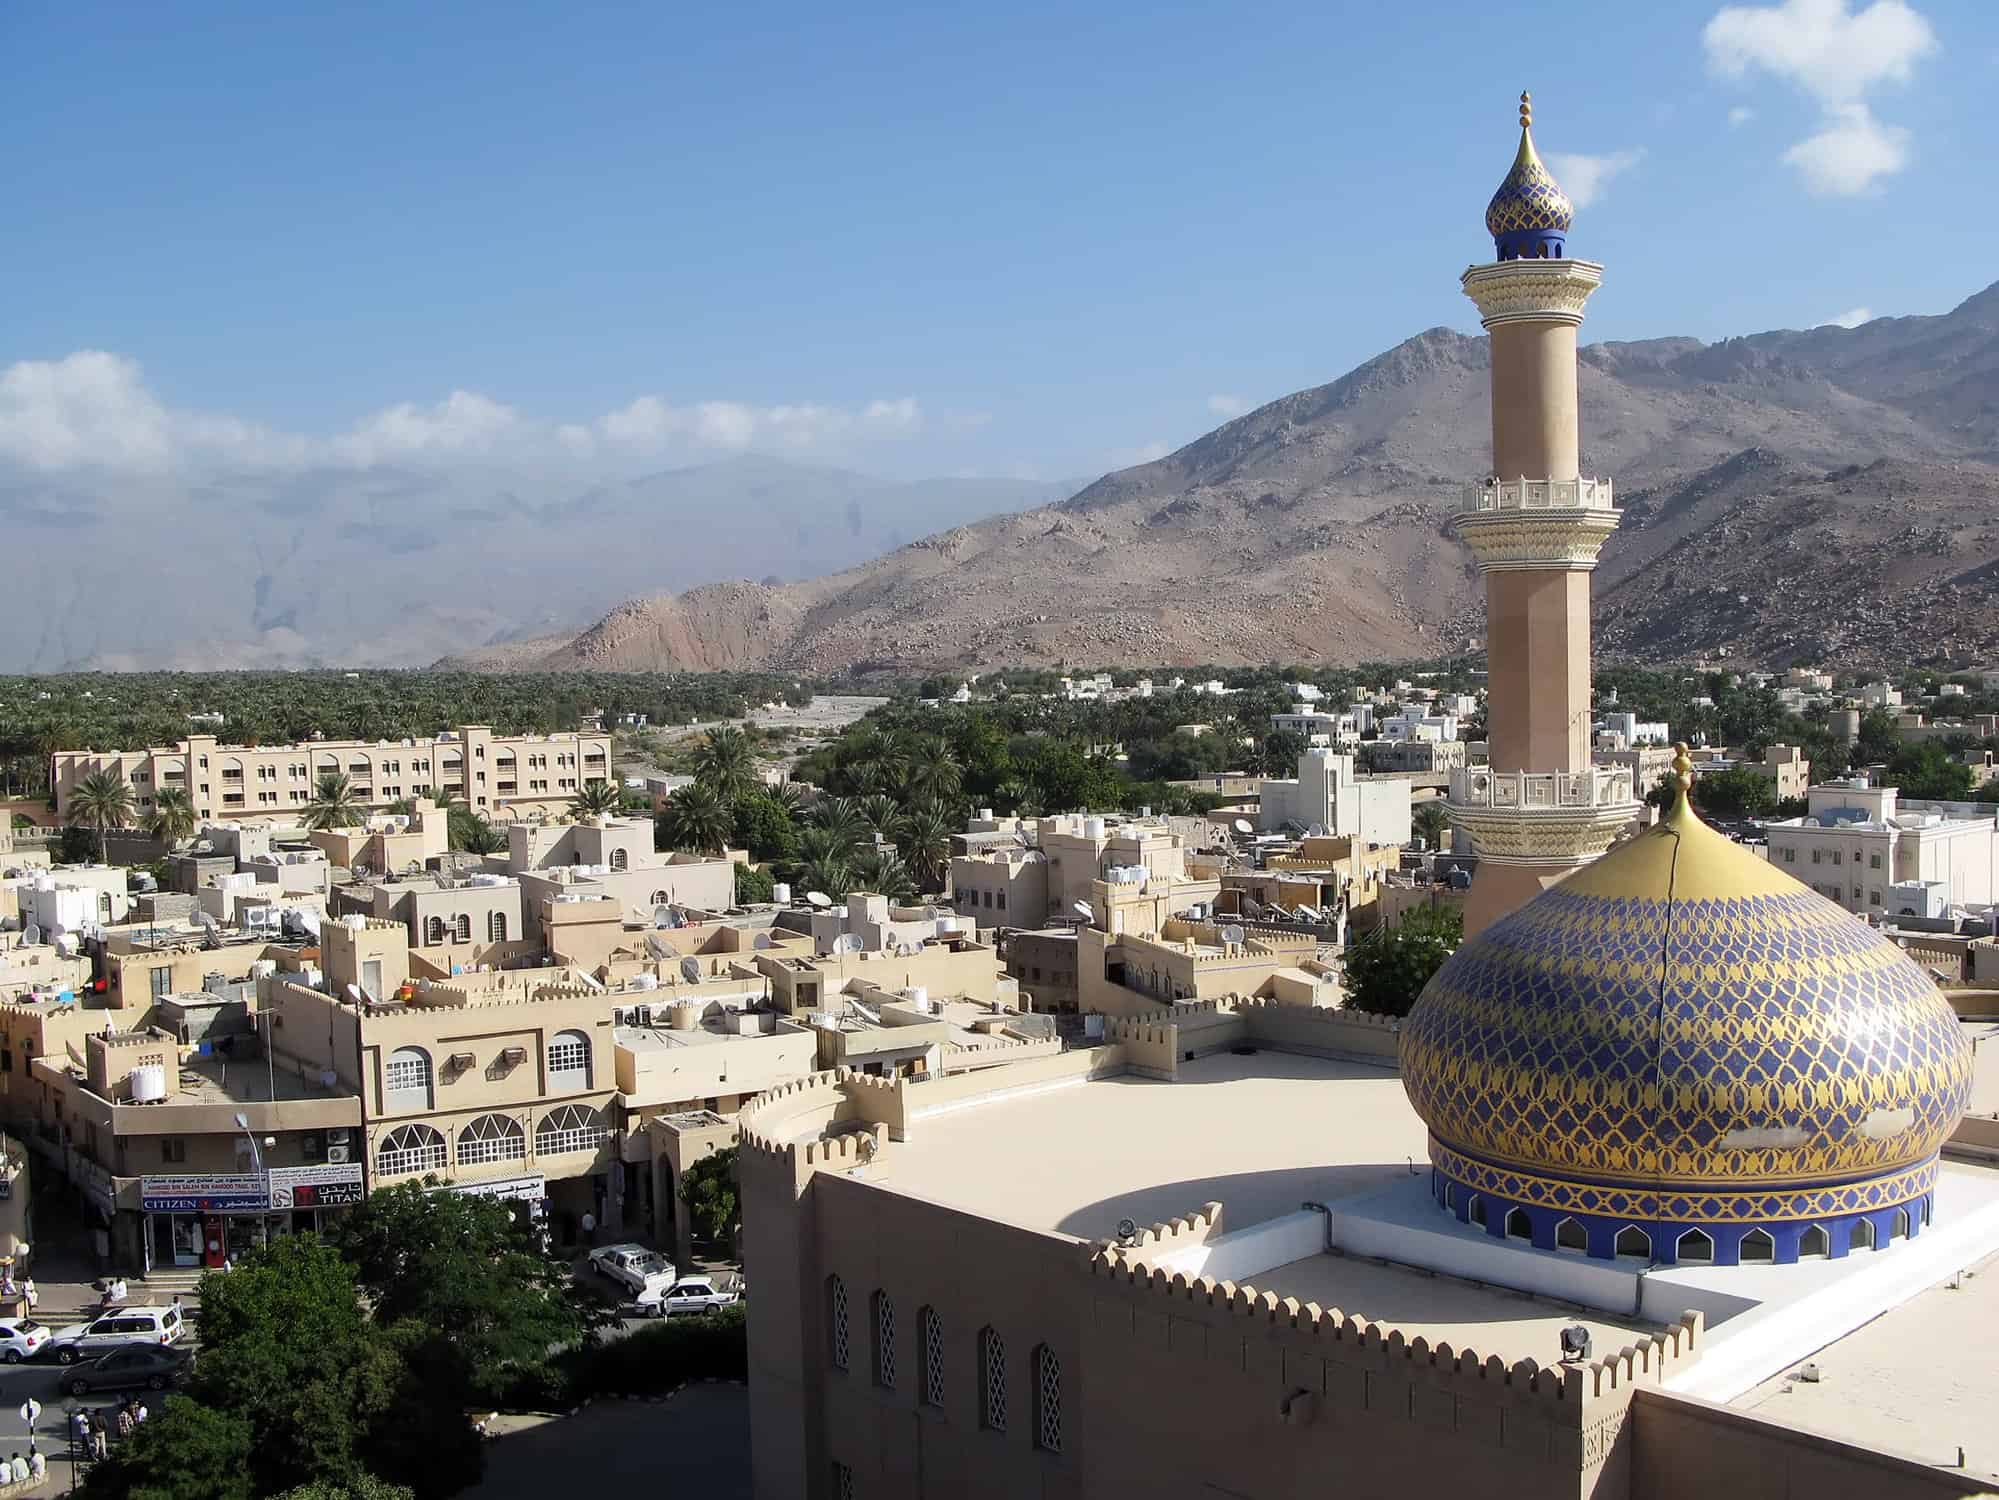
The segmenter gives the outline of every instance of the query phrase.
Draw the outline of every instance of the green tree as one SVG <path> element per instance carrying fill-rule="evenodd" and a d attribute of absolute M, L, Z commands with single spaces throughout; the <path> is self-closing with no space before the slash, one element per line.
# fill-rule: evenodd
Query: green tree
<path fill-rule="evenodd" d="M 1852 748 L 1851 757 L 1853 765 L 1861 765 L 1889 760 L 1901 746 L 1896 716 L 1884 709 L 1874 709 L 1864 714 L 1859 724 L 1858 738 Z"/>
<path fill-rule="evenodd" d="M 153 810 L 146 820 L 147 831 L 172 851 L 192 837 L 199 824 L 189 793 L 184 788 L 163 787 L 158 792 Z"/>
<path fill-rule="evenodd" d="M 770 902 L 774 896 L 774 880 L 770 873 L 753 865 L 738 863 L 734 867 L 734 900 L 737 905 L 744 905 Z"/>
<path fill-rule="evenodd" d="M 733 815 L 729 804 L 708 783 L 697 781 L 676 791 L 656 821 L 656 829 L 669 848 L 712 854 L 722 853 L 733 830 Z"/>
<path fill-rule="evenodd" d="M 704 1157 L 687 1167 L 682 1174 L 679 1188 L 681 1201 L 686 1205 L 694 1233 L 712 1243 L 725 1244 L 729 1242 L 740 1219 L 737 1171 L 738 1147 L 731 1146 Z"/>
<path fill-rule="evenodd" d="M 348 776 L 344 773 L 328 772 L 320 776 L 312 798 L 305 809 L 304 822 L 307 829 L 328 830 L 355 826 L 361 822 L 364 814 L 364 807 Z"/>
<path fill-rule="evenodd" d="M 92 1466 L 82 1492 L 88 1496 L 124 1500 L 254 1500 L 259 1493 L 252 1476 L 255 1434 L 249 1417 L 205 1405 L 184 1395 L 169 1395 L 149 1411 L 148 1421 L 113 1451 L 109 1461 Z"/>
<path fill-rule="evenodd" d="M 1705 817 L 1726 819 L 1769 816 L 1776 810 L 1775 781 L 1746 766 L 1736 766 L 1727 769 L 1696 774 L 1689 796 L 1692 803 Z"/>
<path fill-rule="evenodd" d="M 380 1324 L 403 1330 L 416 1363 L 446 1371 L 454 1388 L 473 1398 L 496 1399 L 522 1368 L 543 1364 L 551 1347 L 579 1337 L 585 1322 L 566 1265 L 544 1253 L 502 1202 L 474 1195 L 432 1192 L 424 1184 L 408 1183 L 377 1190 L 339 1220 L 331 1238 L 351 1264 Z"/>
<path fill-rule="evenodd" d="M 886 897 L 893 902 L 907 901 L 915 895 L 914 881 L 898 850 L 893 845 L 881 845 L 859 850 L 848 864 L 852 877 L 860 888 Z"/>
<path fill-rule="evenodd" d="M 617 784 L 608 778 L 586 782 L 572 797 L 569 804 L 569 813 L 578 818 L 606 817 L 617 813 L 622 803 L 622 794 Z"/>
<path fill-rule="evenodd" d="M 1357 1010 L 1406 1017 L 1434 973 L 1463 940 L 1463 912 L 1455 906 L 1412 910 L 1393 929 L 1379 930 L 1349 945 L 1345 957 L 1347 1003 Z"/>
<path fill-rule="evenodd" d="M 760 784 L 749 738 L 738 728 L 722 726 L 708 732 L 694 754 L 694 773 L 698 781 L 707 786 L 722 801 L 729 802 L 753 792 Z"/>
<path fill-rule="evenodd" d="M 485 817 L 459 806 L 451 809 L 447 814 L 448 836 L 452 849 L 478 855 L 497 853 L 506 847 L 508 838 Z"/>
<path fill-rule="evenodd" d="M 97 857 L 103 859 L 107 831 L 128 827 L 132 819 L 133 795 L 131 786 L 116 771 L 100 770 L 86 774 L 71 791 L 67 821 L 73 826 L 95 832 Z"/>
<path fill-rule="evenodd" d="M 365 1473 L 343 1482 L 315 1481 L 287 1491 L 274 1500 L 414 1500 L 415 1491 L 406 1486 L 389 1483 Z"/>
<path fill-rule="evenodd" d="M 1967 800 L 1971 795 L 1974 778 L 1970 767 L 1957 760 L 1938 742 L 1928 741 L 1901 745 L 1888 759 L 1886 780 L 1896 787 L 1903 799 L 1948 800 Z"/>
<path fill-rule="evenodd" d="M 797 847 L 796 829 L 789 809 L 774 797 L 758 793 L 737 799 L 733 806 L 733 836 L 736 846 L 746 848 L 754 859 L 788 861 L 796 857 Z"/>
<path fill-rule="evenodd" d="M 1296 776 L 1299 757 L 1307 747 L 1305 736 L 1289 730 L 1274 730 L 1264 736 L 1258 757 L 1258 766 L 1262 775 L 1280 778 Z"/>
<path fill-rule="evenodd" d="M 1442 798 L 1431 798 L 1415 805 L 1412 811 L 1412 832 L 1423 839 L 1427 848 L 1437 850 L 1444 848 L 1449 838 L 1450 822 L 1446 805 Z"/>
<path fill-rule="evenodd" d="M 949 872 L 954 825 L 940 804 L 929 803 L 911 809 L 904 818 L 898 842 L 917 883 L 926 891 L 941 891 Z"/>

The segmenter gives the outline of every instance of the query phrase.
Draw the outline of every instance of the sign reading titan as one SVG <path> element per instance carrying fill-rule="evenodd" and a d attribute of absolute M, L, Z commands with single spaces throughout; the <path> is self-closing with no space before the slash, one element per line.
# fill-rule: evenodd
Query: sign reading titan
<path fill-rule="evenodd" d="M 359 1203 L 363 1196 L 361 1166 L 357 1163 L 277 1168 L 260 1173 L 148 1176 L 141 1178 L 141 1209 L 146 1212 L 229 1213 L 278 1211 Z"/>

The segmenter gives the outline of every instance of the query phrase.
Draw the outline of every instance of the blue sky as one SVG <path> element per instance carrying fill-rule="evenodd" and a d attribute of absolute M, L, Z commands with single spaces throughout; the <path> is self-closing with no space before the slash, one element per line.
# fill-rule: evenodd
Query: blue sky
<path fill-rule="evenodd" d="M 1999 7 L 1986 0 L 1788 0 L 1775 4 L 1062 5 L 959 6 L 345 3 L 337 6 L 14 0 L 0 11 L 9 294 L 0 354 L 0 457 L 41 472 L 408 461 L 638 471 L 753 447 L 893 475 L 964 472 L 1083 477 L 1193 438 L 1233 411 L 1322 381 L 1429 325 L 1476 326 L 1455 276 L 1492 252 L 1480 215 L 1514 151 L 1514 96 L 1535 90 L 1538 144 L 1582 204 L 1569 249 L 1609 266 L 1585 336 L 1724 335 L 1871 313 L 1941 312 L 1999 276 L 1991 164 L 1999 154 Z"/>

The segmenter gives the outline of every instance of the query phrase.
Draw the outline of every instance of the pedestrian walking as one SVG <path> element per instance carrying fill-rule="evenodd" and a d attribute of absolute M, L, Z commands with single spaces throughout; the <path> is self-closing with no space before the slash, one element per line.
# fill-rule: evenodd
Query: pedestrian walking
<path fill-rule="evenodd" d="M 29 1315 L 33 1314 L 38 1302 L 39 1294 L 32 1276 L 27 1276 L 21 1284 L 22 1293 L 25 1299 Z"/>
<path fill-rule="evenodd" d="M 93 1411 L 90 1418 L 91 1434 L 91 1455 L 94 1459 L 103 1460 L 108 1458 L 109 1428 L 101 1411 Z"/>

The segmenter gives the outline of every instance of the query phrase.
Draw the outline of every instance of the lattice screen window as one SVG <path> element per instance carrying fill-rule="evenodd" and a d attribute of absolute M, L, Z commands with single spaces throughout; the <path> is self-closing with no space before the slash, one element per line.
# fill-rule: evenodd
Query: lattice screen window
<path fill-rule="evenodd" d="M 942 1407 L 944 1400 L 943 1356 L 944 1358 L 942 1320 L 934 1307 L 924 1306 L 920 1316 L 923 1370 L 923 1399 L 925 1404 L 934 1407 Z"/>
<path fill-rule="evenodd" d="M 850 1364 L 850 1340 L 848 1296 L 842 1279 L 836 1274 L 828 1279 L 828 1310 L 829 1352 L 833 1368 L 847 1370 Z"/>
<path fill-rule="evenodd" d="M 886 1291 L 877 1291 L 874 1295 L 873 1338 L 874 1377 L 877 1384 L 885 1388 L 894 1389 L 896 1382 L 896 1315 L 892 1298 Z"/>
<path fill-rule="evenodd" d="M 994 1329 L 989 1327 L 981 1331 L 979 1344 L 982 1376 L 981 1393 L 981 1425 L 991 1430 L 1005 1432 L 1007 1428 L 1007 1396 L 1006 1354 L 1004 1340 Z"/>
<path fill-rule="evenodd" d="M 835 1500 L 853 1500 L 855 1493 L 854 1473 L 848 1465 L 835 1460 L 832 1465 L 832 1486 Z"/>
<path fill-rule="evenodd" d="M 1038 1448 L 1053 1453 L 1062 1452 L 1061 1368 L 1059 1359 L 1047 1345 L 1040 1345 L 1035 1352 L 1036 1400 L 1036 1440 Z"/>

